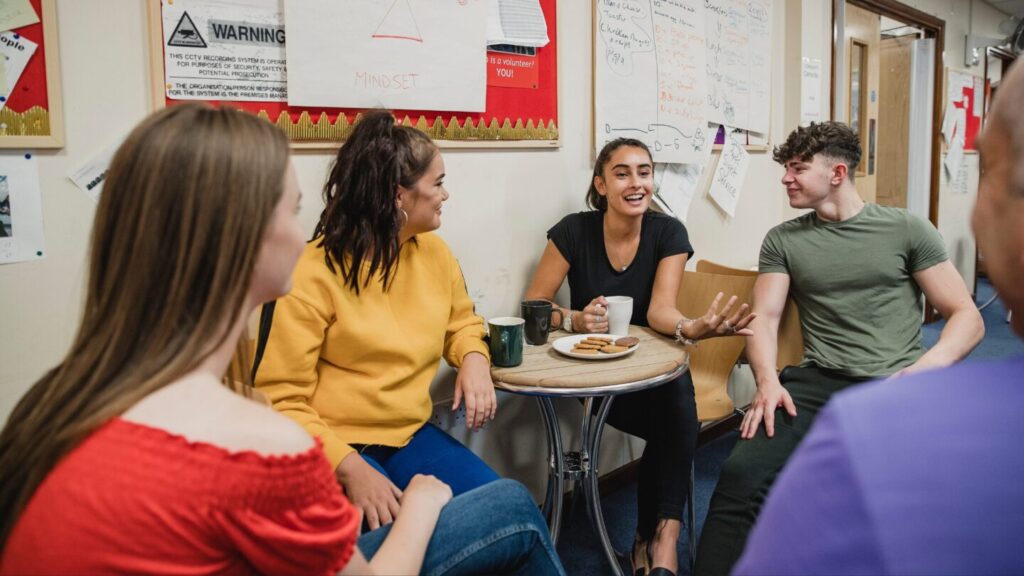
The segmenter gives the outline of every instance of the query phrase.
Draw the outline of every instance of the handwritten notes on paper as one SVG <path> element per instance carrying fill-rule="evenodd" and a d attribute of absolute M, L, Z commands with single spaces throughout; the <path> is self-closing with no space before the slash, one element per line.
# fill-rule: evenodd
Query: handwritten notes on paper
<path fill-rule="evenodd" d="M 485 51 L 487 6 L 484 2 L 453 1 L 449 2 L 354 0 L 339 2 L 335 0 L 285 1 L 285 19 L 288 29 L 287 71 L 289 105 L 309 106 L 481 112 L 485 109 L 487 62 Z"/>
<path fill-rule="evenodd" d="M 709 120 L 714 122 L 760 133 L 767 133 L 769 114 L 770 57 L 771 45 L 770 39 L 771 23 L 770 0 L 707 0 L 707 69 Z"/>
<path fill-rule="evenodd" d="M 676 163 L 693 162 L 703 154 L 705 117 L 704 46 L 704 0 L 597 0 L 597 92 L 601 101 L 597 107 L 597 148 L 617 137 L 628 136 L 642 140 L 651 148 L 655 161 Z"/>
<path fill-rule="evenodd" d="M 770 100 L 771 0 L 595 0 L 597 17 L 595 21 L 595 144 L 598 150 L 608 141 L 623 136 L 638 138 L 650 146 L 656 162 L 697 163 L 702 156 L 707 122 L 725 123 L 741 129 L 764 133 L 768 131 Z"/>
<path fill-rule="evenodd" d="M 739 197 L 749 164 L 749 155 L 737 136 L 726 126 L 726 137 L 716 171 L 713 176 L 709 196 L 730 216 L 734 216 Z"/>
<path fill-rule="evenodd" d="M 35 23 L 39 21 L 38 16 L 28 0 L 0 0 L 0 31 L 8 31 Z"/>

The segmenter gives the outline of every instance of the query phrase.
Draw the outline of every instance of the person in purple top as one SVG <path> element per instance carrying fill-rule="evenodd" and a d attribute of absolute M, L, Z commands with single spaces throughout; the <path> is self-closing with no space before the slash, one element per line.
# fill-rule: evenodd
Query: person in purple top
<path fill-rule="evenodd" d="M 972 363 L 902 377 L 897 381 L 872 384 L 837 394 L 821 414 L 770 493 L 734 574 L 1022 574 L 1024 568 L 1024 452 L 1019 445 L 1024 435 L 1024 356 L 1001 361 Z M 1012 313 L 1012 330 L 1024 339 L 1024 117 L 1019 106 L 1024 100 L 1024 65 L 1017 65 L 1005 76 L 978 147 L 981 157 L 981 179 L 972 224 L 994 287 Z"/>

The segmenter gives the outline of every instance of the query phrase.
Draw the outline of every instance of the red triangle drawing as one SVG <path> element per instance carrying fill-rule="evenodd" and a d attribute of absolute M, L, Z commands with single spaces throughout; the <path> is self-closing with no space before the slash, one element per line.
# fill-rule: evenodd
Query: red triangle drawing
<path fill-rule="evenodd" d="M 374 38 L 409 40 L 422 43 L 423 39 L 421 35 L 414 15 L 407 0 L 395 0 L 372 36 Z"/>

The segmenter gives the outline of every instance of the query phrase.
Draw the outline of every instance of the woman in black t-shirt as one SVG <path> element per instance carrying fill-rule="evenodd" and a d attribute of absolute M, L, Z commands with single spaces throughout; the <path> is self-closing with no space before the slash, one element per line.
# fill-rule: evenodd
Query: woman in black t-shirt
<path fill-rule="evenodd" d="M 568 215 L 548 231 L 549 240 L 525 297 L 552 301 L 564 280 L 568 277 L 572 310 L 563 310 L 564 328 L 574 332 L 603 333 L 608 331 L 606 295 L 633 297 L 632 324 L 648 327 L 686 343 L 710 337 L 753 333 L 746 327 L 753 318 L 745 303 L 730 315 L 736 301 L 735 295 L 719 310 L 723 296 L 720 292 L 702 318 L 688 319 L 678 311 L 675 304 L 686 261 L 693 254 L 684 225 L 674 218 L 649 211 L 653 186 L 653 161 L 647 146 L 638 140 L 621 138 L 605 144 L 597 159 L 586 203 L 594 210 Z M 616 397 L 607 422 L 619 429 L 647 440 L 641 461 L 638 484 L 638 523 L 632 557 L 635 570 L 644 573 L 657 567 L 673 572 L 677 569 L 676 543 L 679 537 L 685 497 L 698 429 L 692 379 L 688 374 L 659 387 Z"/>

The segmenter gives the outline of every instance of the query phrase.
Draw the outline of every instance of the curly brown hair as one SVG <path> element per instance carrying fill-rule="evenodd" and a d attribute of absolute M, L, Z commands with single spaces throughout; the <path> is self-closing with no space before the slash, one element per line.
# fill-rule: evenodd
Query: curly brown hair
<path fill-rule="evenodd" d="M 795 158 L 808 162 L 816 155 L 822 155 L 830 160 L 846 163 L 851 181 L 862 155 L 862 150 L 859 138 L 850 127 L 840 122 L 828 121 L 817 123 L 812 122 L 808 127 L 799 127 L 791 133 L 783 144 L 774 148 L 773 159 L 780 164 L 784 165 Z"/>

